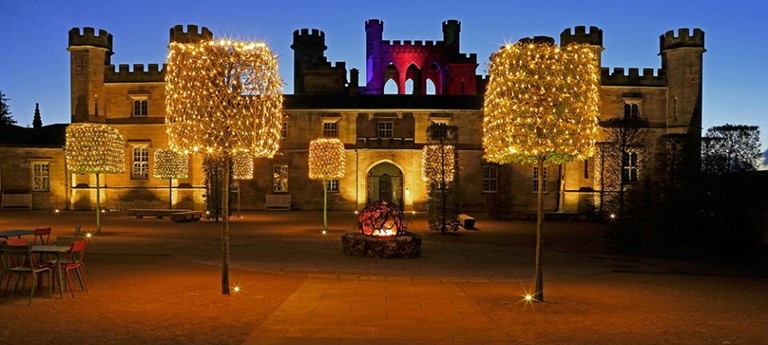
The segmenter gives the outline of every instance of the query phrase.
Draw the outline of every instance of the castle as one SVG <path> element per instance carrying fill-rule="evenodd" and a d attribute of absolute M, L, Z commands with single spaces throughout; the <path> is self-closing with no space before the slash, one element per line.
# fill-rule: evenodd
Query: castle
<path fill-rule="evenodd" d="M 383 199 L 397 203 L 407 210 L 425 210 L 428 185 L 421 179 L 422 149 L 428 141 L 427 128 L 434 123 L 458 127 L 456 149 L 459 203 L 463 211 L 498 209 L 507 212 L 526 212 L 535 209 L 536 190 L 535 175 L 544 173 L 545 210 L 573 213 L 593 212 L 597 201 L 618 187 L 606 175 L 619 174 L 622 188 L 641 185 L 649 191 L 671 179 L 684 179 L 687 171 L 697 170 L 702 118 L 702 61 L 704 50 L 704 34 L 700 29 L 669 31 L 660 36 L 661 69 L 602 68 L 600 119 L 643 118 L 646 135 L 611 166 L 604 156 L 547 167 L 542 173 L 527 165 L 497 165 L 484 161 L 482 144 L 483 94 L 487 78 L 478 74 L 477 55 L 460 52 L 461 23 L 455 19 L 442 22 L 442 41 L 383 40 L 384 22 L 373 18 L 366 22 L 366 67 L 363 84 L 358 69 L 347 69 L 344 62 L 329 63 L 325 55 L 325 33 L 316 29 L 300 29 L 293 32 L 294 70 L 294 94 L 285 96 L 282 138 L 279 154 L 272 159 L 256 159 L 253 180 L 239 182 L 243 209 L 263 209 L 278 199 L 296 209 L 321 209 L 323 189 L 320 182 L 308 179 L 308 147 L 311 140 L 321 137 L 338 137 L 346 146 L 346 174 L 342 179 L 327 182 L 330 209 L 357 211 L 372 201 Z M 72 122 L 102 122 L 117 128 L 125 138 L 126 173 L 101 176 L 101 204 L 114 209 L 168 206 L 168 181 L 151 177 L 154 150 L 166 147 L 164 65 L 112 65 L 112 35 L 104 30 L 72 28 L 69 32 Z M 89 209 L 95 207 L 95 176 L 69 174 L 64 163 L 62 130 L 48 135 L 61 136 L 50 145 L 13 139 L 3 133 L 0 145 L 2 157 L 0 189 L 6 194 L 29 194 L 32 209 Z M 203 208 L 204 180 L 201 157 L 193 157 L 188 178 L 175 181 L 171 198 L 175 208 Z M 577 27 L 561 31 L 559 44 L 582 43 L 602 47 L 603 31 L 597 27 Z M 170 42 L 196 42 L 213 39 L 213 32 L 203 27 L 178 25 L 170 29 Z M 38 137 L 38 131 L 12 137 Z M 388 84 L 398 94 L 384 94 Z M 669 138 L 685 138 L 678 146 Z M 2 131 L 22 131 L 26 128 L 7 128 Z"/>

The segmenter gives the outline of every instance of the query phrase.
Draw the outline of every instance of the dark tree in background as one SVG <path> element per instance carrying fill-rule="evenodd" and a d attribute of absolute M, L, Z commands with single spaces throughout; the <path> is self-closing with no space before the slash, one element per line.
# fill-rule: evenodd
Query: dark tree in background
<path fill-rule="evenodd" d="M 9 107 L 7 102 L 11 99 L 8 99 L 4 93 L 0 89 L 0 125 L 3 126 L 13 125 L 18 122 L 12 118 L 12 114 Z"/>
<path fill-rule="evenodd" d="M 423 163 L 426 168 L 423 174 L 429 185 L 428 190 L 428 221 L 430 230 L 444 233 L 458 230 L 458 216 L 459 212 L 458 195 L 458 152 L 456 148 L 458 141 L 458 127 L 435 123 L 427 127 L 427 136 L 429 145 L 438 148 L 428 155 L 426 151 Z"/>
<path fill-rule="evenodd" d="M 702 169 L 705 174 L 718 175 L 730 173 L 747 172 L 757 170 L 761 154 L 759 141 L 760 133 L 758 126 L 738 125 L 724 124 L 726 125 L 712 127 L 707 130 L 706 136 L 702 138 Z"/>
<path fill-rule="evenodd" d="M 600 125 L 605 133 L 605 140 L 597 144 L 598 152 L 596 156 L 600 185 L 598 212 L 606 212 L 615 213 L 620 217 L 624 215 L 628 188 L 637 194 L 642 192 L 643 180 L 644 175 L 640 173 L 639 169 L 646 157 L 645 144 L 647 136 L 648 122 L 645 118 L 625 116 L 602 121 Z"/>

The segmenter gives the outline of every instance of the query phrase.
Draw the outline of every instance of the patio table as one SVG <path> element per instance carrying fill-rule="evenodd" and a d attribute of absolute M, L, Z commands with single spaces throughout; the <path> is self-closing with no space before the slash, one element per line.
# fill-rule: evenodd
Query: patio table
<path fill-rule="evenodd" d="M 0 238 L 6 238 L 6 239 L 10 237 L 19 237 L 29 235 L 34 235 L 35 231 L 33 230 L 19 229 L 15 229 L 13 230 L 4 230 L 0 231 Z"/>
<path fill-rule="evenodd" d="M 57 271 L 56 273 L 59 287 L 60 297 L 64 298 L 63 297 L 63 277 L 61 269 L 60 260 L 61 254 L 65 254 L 69 252 L 70 246 L 44 245 L 35 245 L 30 247 L 33 253 L 50 254 L 55 254 L 55 263 Z M 71 289 L 74 287 L 70 287 Z"/>

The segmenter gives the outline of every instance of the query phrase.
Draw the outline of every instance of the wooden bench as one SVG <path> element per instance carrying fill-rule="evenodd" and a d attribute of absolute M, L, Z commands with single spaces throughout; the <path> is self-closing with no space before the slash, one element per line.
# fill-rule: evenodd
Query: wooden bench
<path fill-rule="evenodd" d="M 185 211 L 173 213 L 170 217 L 171 220 L 177 223 L 182 222 L 199 221 L 202 216 L 202 211 Z"/>
<path fill-rule="evenodd" d="M 32 193 L 14 193 L 10 194 L 6 193 L 2 193 L 2 201 L 0 204 L 0 210 L 4 210 L 9 208 L 18 209 L 23 209 L 32 210 Z"/>
<path fill-rule="evenodd" d="M 472 217 L 466 214 L 459 214 L 458 217 L 459 225 L 465 229 L 474 229 L 475 227 L 475 218 Z"/>
<path fill-rule="evenodd" d="M 274 194 L 272 195 L 265 195 L 265 209 L 283 209 L 290 210 L 291 206 L 291 194 Z"/>
<path fill-rule="evenodd" d="M 159 219 L 161 219 L 166 216 L 170 216 L 169 217 L 175 213 L 190 211 L 192 211 L 188 209 L 131 209 L 128 211 L 132 213 L 136 218 L 140 219 L 146 216 L 153 216 Z"/>

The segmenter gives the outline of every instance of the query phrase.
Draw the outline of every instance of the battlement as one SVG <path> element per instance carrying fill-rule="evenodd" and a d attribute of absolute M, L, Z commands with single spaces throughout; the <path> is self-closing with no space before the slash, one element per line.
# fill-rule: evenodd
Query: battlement
<path fill-rule="evenodd" d="M 365 25 L 366 29 L 370 27 L 382 27 L 383 25 L 383 21 L 379 19 L 369 19 L 365 21 Z"/>
<path fill-rule="evenodd" d="M 471 53 L 467 54 L 460 54 L 454 58 L 451 62 L 452 63 L 477 63 L 477 54 L 475 53 Z"/>
<path fill-rule="evenodd" d="M 659 72 L 654 76 L 655 69 L 651 68 L 644 68 L 641 75 L 638 68 L 629 68 L 627 73 L 625 73 L 625 68 L 618 67 L 613 69 L 612 74 L 609 68 L 601 68 L 601 85 L 608 86 L 647 86 L 662 87 L 667 85 L 666 71 L 661 69 L 655 70 Z"/>
<path fill-rule="evenodd" d="M 170 29 L 170 42 L 183 43 L 197 43 L 203 41 L 211 41 L 213 38 L 213 34 L 207 27 L 203 27 L 198 30 L 198 25 L 188 24 L 185 32 L 183 25 L 176 25 Z"/>
<path fill-rule="evenodd" d="M 549 36 L 535 36 L 533 37 L 525 37 L 518 40 L 518 43 L 525 44 L 544 44 L 555 45 L 555 39 Z"/>
<path fill-rule="evenodd" d="M 383 45 L 394 47 L 400 47 L 404 48 L 415 47 L 420 47 L 431 48 L 442 44 L 442 41 L 427 41 L 399 40 L 386 40 L 382 41 Z"/>
<path fill-rule="evenodd" d="M 301 28 L 303 29 L 293 31 L 293 45 L 316 46 L 320 46 L 325 47 L 325 34 L 322 30 L 315 29 Z"/>
<path fill-rule="evenodd" d="M 585 26 L 576 26 L 572 33 L 571 28 L 564 29 L 560 35 L 560 44 L 562 48 L 572 43 L 577 43 L 601 46 L 603 45 L 603 30 L 595 26 L 590 26 L 588 33 Z"/>
<path fill-rule="evenodd" d="M 660 36 L 660 51 L 671 49 L 686 47 L 697 47 L 704 48 L 704 32 L 698 28 L 693 28 L 693 36 L 688 28 L 680 28 L 676 37 L 675 32 L 671 30 Z"/>
<path fill-rule="evenodd" d="M 105 30 L 100 29 L 97 36 L 93 27 L 84 27 L 81 34 L 80 28 L 72 28 L 69 32 L 69 46 L 91 46 L 104 48 L 112 52 L 113 42 L 113 36 Z"/>
<path fill-rule="evenodd" d="M 130 70 L 128 64 L 121 64 L 117 66 L 113 65 L 105 66 L 105 82 L 111 83 L 130 82 L 164 82 L 164 75 L 166 66 L 163 64 L 161 69 L 159 64 L 148 64 L 146 70 L 144 64 L 133 64 L 133 70 Z"/>

